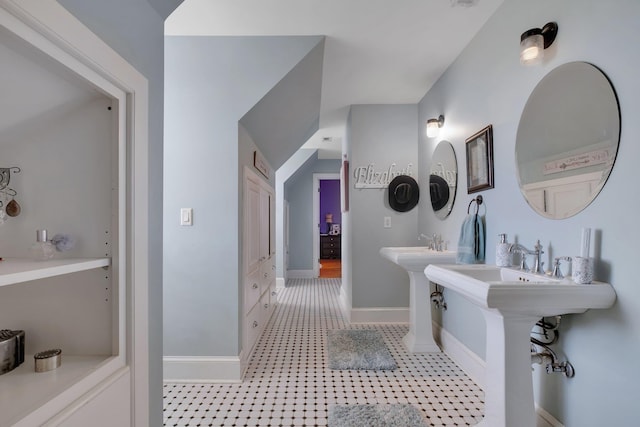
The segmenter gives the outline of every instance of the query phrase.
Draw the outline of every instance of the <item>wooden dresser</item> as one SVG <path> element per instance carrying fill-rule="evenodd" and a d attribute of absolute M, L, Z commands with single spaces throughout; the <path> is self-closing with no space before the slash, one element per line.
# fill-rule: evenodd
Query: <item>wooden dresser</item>
<path fill-rule="evenodd" d="M 320 235 L 320 259 L 337 259 L 341 258 L 341 235 Z"/>

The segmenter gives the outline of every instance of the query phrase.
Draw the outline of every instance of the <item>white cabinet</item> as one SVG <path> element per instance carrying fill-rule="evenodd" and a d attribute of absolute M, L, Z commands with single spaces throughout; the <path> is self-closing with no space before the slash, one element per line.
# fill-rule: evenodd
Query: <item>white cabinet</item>
<path fill-rule="evenodd" d="M 101 414 L 118 413 L 118 426 L 148 425 L 148 369 L 147 252 L 148 248 L 147 87 L 143 77 L 55 2 L 0 2 L 0 63 L 4 64 L 0 86 L 0 168 L 20 167 L 19 173 L 12 173 L 9 184 L 0 189 L 0 199 L 5 207 L 12 196 L 22 206 L 19 216 L 6 218 L 0 229 L 0 329 L 25 330 L 25 361 L 19 367 L 0 376 L 0 426 L 100 425 L 95 419 Z M 75 247 L 44 262 L 30 259 L 29 247 L 35 242 L 36 229 L 48 229 L 50 237 L 60 232 L 74 239 Z M 51 372 L 35 373 L 33 353 L 56 348 L 62 349 L 62 365 Z"/>
<path fill-rule="evenodd" d="M 271 244 L 272 246 L 271 237 L 271 203 L 273 190 L 270 188 L 262 187 L 260 193 L 259 224 L 259 235 L 260 259 L 262 263 L 269 258 L 271 254 Z"/>
<path fill-rule="evenodd" d="M 258 180 L 250 179 L 245 180 L 245 236 L 251 237 L 244 239 L 245 253 L 246 273 L 252 272 L 258 269 L 263 258 L 261 232 L 261 211 L 262 191 Z"/>
<path fill-rule="evenodd" d="M 597 190 L 600 183 L 601 185 L 602 175 L 599 171 L 595 173 L 581 174 L 568 177 L 543 181 L 524 185 L 523 190 L 529 202 L 536 211 L 545 216 L 551 218 L 563 218 L 571 216 L 583 209 L 587 200 L 591 200 L 592 196 Z"/>
<path fill-rule="evenodd" d="M 274 188 L 246 167 L 245 172 L 244 195 L 244 226 L 243 241 L 244 251 L 243 312 L 244 316 L 242 330 L 243 341 L 242 356 L 243 371 L 246 366 L 257 341 L 265 327 L 277 303 L 275 291 L 275 276 L 274 215 Z"/>

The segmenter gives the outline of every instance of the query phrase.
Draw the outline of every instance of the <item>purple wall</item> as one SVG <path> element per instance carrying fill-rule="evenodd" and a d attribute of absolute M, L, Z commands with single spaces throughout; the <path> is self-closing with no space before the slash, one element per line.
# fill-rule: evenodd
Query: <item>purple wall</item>
<path fill-rule="evenodd" d="M 341 224 L 341 211 L 340 188 L 340 181 L 336 179 L 337 180 L 320 180 L 320 230 L 323 234 L 328 232 L 326 223 L 325 222 L 325 214 L 329 213 L 333 214 L 333 224 Z"/>

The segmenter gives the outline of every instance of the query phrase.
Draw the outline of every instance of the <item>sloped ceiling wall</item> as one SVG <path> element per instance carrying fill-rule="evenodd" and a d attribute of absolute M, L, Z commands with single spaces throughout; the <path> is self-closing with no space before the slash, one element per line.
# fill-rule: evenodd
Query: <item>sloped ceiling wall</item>
<path fill-rule="evenodd" d="M 91 99 L 102 96 L 87 84 L 75 81 L 69 72 L 63 69 L 38 52 L 11 37 L 3 35 L 0 39 L 0 61 L 3 65 L 2 78 L 0 82 L 0 109 L 3 113 L 0 117 L 0 136 L 4 142 L 19 141 L 25 132 L 31 132 L 38 128 L 45 126 Z"/>
<path fill-rule="evenodd" d="M 185 0 L 147 0 L 151 7 L 155 9 L 162 18 L 165 19 Z"/>
<path fill-rule="evenodd" d="M 240 121 L 250 134 L 271 166 L 276 169 L 283 165 L 318 129 L 321 102 L 322 72 L 324 53 L 324 37 L 301 61 L 274 86 Z"/>

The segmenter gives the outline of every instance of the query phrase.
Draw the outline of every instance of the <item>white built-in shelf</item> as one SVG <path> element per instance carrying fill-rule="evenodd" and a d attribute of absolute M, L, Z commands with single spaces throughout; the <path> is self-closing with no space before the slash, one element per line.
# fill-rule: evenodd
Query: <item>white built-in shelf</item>
<path fill-rule="evenodd" d="M 0 261 L 0 286 L 5 286 L 28 281 L 35 280 L 104 267 L 110 266 L 110 258 L 87 258 L 65 259 L 55 259 L 43 261 L 36 261 L 28 259 L 6 258 Z"/>
<path fill-rule="evenodd" d="M 48 418 L 47 407 L 54 406 L 60 406 L 55 402 L 60 400 L 63 405 L 68 404 L 76 399 L 105 377 L 114 372 L 114 367 L 108 365 L 118 364 L 117 358 L 113 356 L 72 356 L 63 354 L 61 366 L 51 371 L 39 373 L 35 372 L 33 355 L 26 355 L 24 363 L 17 368 L 0 376 L 0 426 L 8 426 L 20 422 L 20 425 L 41 425 L 39 418 Z"/>

